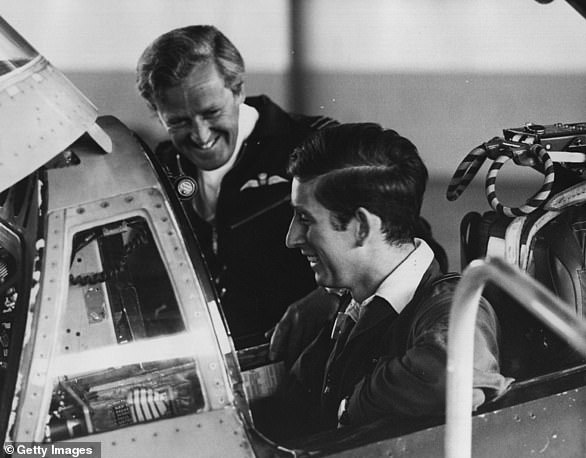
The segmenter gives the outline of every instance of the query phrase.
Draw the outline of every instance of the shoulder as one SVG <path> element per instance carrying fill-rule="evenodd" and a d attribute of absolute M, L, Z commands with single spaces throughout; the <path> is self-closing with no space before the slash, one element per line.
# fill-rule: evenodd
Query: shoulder
<path fill-rule="evenodd" d="M 429 313 L 436 316 L 441 315 L 447 316 L 449 314 L 456 290 L 461 279 L 461 274 L 454 272 L 451 272 L 440 275 L 431 281 L 421 297 L 419 311 L 421 316 Z M 496 313 L 488 300 L 483 296 L 481 296 L 478 311 L 477 321 L 496 321 Z"/>
<path fill-rule="evenodd" d="M 265 95 L 246 97 L 245 103 L 258 111 L 260 117 L 257 127 L 257 134 L 262 135 L 266 134 L 273 135 L 278 134 L 281 129 L 283 133 L 292 133 L 297 132 L 300 134 L 306 133 L 339 124 L 338 122 L 328 116 L 318 115 L 308 115 L 289 112 L 285 110 Z"/>
<path fill-rule="evenodd" d="M 446 321 L 448 317 L 451 304 L 460 276 L 459 274 L 453 273 L 439 274 L 429 276 L 420 285 L 412 301 L 401 315 L 405 315 L 404 319 L 412 323 L 417 328 L 426 328 L 434 323 Z"/>
<path fill-rule="evenodd" d="M 461 278 L 461 274 L 454 272 L 448 272 L 437 277 L 431 281 L 427 291 L 426 298 L 432 298 L 440 296 L 452 296 Z"/>

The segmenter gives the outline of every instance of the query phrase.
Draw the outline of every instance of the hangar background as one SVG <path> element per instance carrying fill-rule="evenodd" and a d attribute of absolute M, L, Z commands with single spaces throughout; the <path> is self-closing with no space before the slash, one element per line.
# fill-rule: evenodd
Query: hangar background
<path fill-rule="evenodd" d="M 459 200 L 448 203 L 444 194 L 451 175 L 464 155 L 478 144 L 502 133 L 503 128 L 521 126 L 525 123 L 586 122 L 586 21 L 564 0 L 541 4 L 533 0 L 258 0 L 99 0 L 5 0 L 0 7 L 0 14 L 43 55 L 66 74 L 98 107 L 100 114 L 113 114 L 153 145 L 166 134 L 134 89 L 134 67 L 141 52 L 155 37 L 175 27 L 199 23 L 215 24 L 239 47 L 247 65 L 246 93 L 265 93 L 287 109 L 313 114 L 323 113 L 344 122 L 374 121 L 398 131 L 416 144 L 431 173 L 423 214 L 432 224 L 436 237 L 448 249 L 451 269 L 459 269 L 458 224 L 467 210 L 488 211 L 483 189 L 486 164 Z M 522 204 L 540 185 L 542 177 L 524 168 L 508 166 L 499 177 L 496 189 L 506 204 Z"/>

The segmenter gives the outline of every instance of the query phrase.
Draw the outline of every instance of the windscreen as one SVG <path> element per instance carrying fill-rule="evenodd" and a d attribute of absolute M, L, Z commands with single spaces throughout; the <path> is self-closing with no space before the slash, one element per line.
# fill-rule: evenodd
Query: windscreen
<path fill-rule="evenodd" d="M 38 54 L 31 46 L 28 42 L 21 37 L 5 20 L 0 17 L 0 77 L 24 65 L 34 59 Z"/>
<path fill-rule="evenodd" d="M 54 67 L 42 56 L 14 29 L 0 16 L 0 131 L 3 135 L 0 139 L 0 191 L 10 187 L 43 165 L 63 151 L 85 132 L 93 126 L 97 116 L 97 110 L 85 96 L 58 70 Z"/>

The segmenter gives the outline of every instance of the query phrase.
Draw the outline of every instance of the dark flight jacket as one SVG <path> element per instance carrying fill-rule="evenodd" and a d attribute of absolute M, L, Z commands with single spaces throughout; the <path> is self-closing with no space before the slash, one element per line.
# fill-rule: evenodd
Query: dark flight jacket
<path fill-rule="evenodd" d="M 450 306 L 456 284 L 454 280 L 436 281 L 441 278 L 438 262 L 434 261 L 425 274 L 412 300 L 398 315 L 384 299 L 376 298 L 368 305 L 364 314 L 349 332 L 343 326 L 337 339 L 332 339 L 331 326 L 327 327 L 304 352 L 292 368 L 287 397 L 296 401 L 291 409 L 291 417 L 308 426 L 311 417 L 320 418 L 319 423 L 311 426 L 316 430 L 336 428 L 338 421 L 338 409 L 342 399 L 347 398 L 347 410 L 341 423 L 348 425 L 362 425 L 388 416 L 399 425 L 404 421 L 415 425 L 444 415 L 446 382 L 447 332 Z M 475 334 L 474 385 L 474 409 L 488 399 L 503 393 L 511 382 L 499 373 L 499 327 L 497 318 L 491 306 L 484 299 L 479 309 Z"/>
<path fill-rule="evenodd" d="M 265 96 L 247 98 L 245 103 L 255 108 L 260 116 L 252 133 L 244 143 L 234 166 L 223 178 L 217 204 L 215 228 L 200 218 L 189 201 L 183 201 L 183 207 L 193 226 L 220 298 L 221 304 L 237 348 L 260 343 L 262 334 L 273 326 L 281 317 L 288 305 L 307 294 L 316 287 L 313 274 L 306 259 L 298 251 L 285 247 L 285 238 L 292 215 L 290 203 L 291 178 L 286 175 L 289 154 L 316 129 L 336 123 L 327 117 L 294 115 L 287 113 Z M 196 167 L 180 155 L 169 140 L 157 147 L 157 155 L 170 179 L 174 180 L 183 173 L 194 178 L 198 176 Z"/>

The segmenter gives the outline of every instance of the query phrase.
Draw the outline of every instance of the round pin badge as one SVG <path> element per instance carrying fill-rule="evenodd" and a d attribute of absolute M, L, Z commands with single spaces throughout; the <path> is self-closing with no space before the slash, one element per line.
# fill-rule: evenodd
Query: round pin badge
<path fill-rule="evenodd" d="M 191 198 L 197 193 L 198 187 L 196 181 L 192 178 L 188 176 L 180 176 L 175 182 L 175 188 L 178 195 L 180 199 L 186 200 Z"/>

